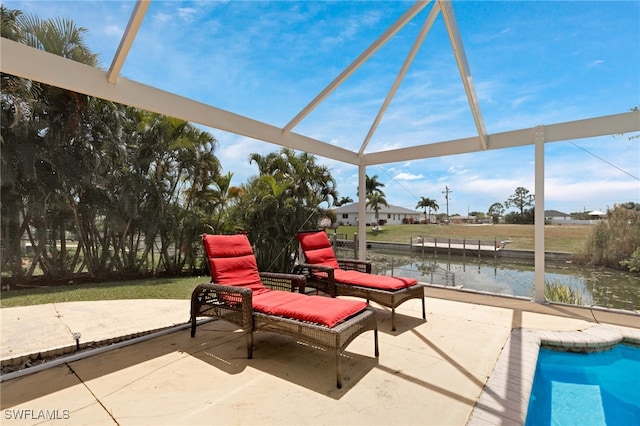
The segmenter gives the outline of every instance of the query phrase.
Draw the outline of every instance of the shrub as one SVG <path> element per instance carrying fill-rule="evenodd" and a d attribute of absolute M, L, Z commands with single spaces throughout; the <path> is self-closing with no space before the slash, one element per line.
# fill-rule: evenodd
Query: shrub
<path fill-rule="evenodd" d="M 582 252 L 577 255 L 577 260 L 583 263 L 620 269 L 624 267 L 636 266 L 640 261 L 634 259 L 635 253 L 640 247 L 640 212 L 621 205 L 617 205 L 607 211 L 607 218 L 595 225 L 591 234 L 585 243 Z"/>
<path fill-rule="evenodd" d="M 630 258 L 631 259 L 620 261 L 620 265 L 626 267 L 632 272 L 640 272 L 640 248 L 637 248 L 632 254 Z"/>

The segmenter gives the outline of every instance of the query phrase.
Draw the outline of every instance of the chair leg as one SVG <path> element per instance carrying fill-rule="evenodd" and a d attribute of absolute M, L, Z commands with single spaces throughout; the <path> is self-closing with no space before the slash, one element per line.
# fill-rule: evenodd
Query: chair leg
<path fill-rule="evenodd" d="M 426 321 L 426 314 L 425 303 L 425 299 L 423 296 L 422 301 L 422 316 Z"/>
<path fill-rule="evenodd" d="M 191 316 L 190 321 L 191 319 L 191 336 L 192 338 L 195 337 L 196 327 L 196 317 L 192 312 Z"/>
<path fill-rule="evenodd" d="M 379 356 L 378 334 L 378 332 L 377 323 L 374 329 L 374 354 L 377 359 Z"/>
<path fill-rule="evenodd" d="M 396 331 L 396 323 L 395 312 L 395 308 L 392 308 L 391 314 L 392 324 L 392 331 Z"/>
<path fill-rule="evenodd" d="M 252 359 L 253 347 L 253 335 L 252 331 L 248 331 L 250 332 L 247 332 L 247 353 L 248 353 L 247 357 L 248 359 Z"/>
<path fill-rule="evenodd" d="M 340 350 L 336 348 L 336 374 L 337 388 L 340 389 L 342 388 L 342 372 L 341 359 Z"/>

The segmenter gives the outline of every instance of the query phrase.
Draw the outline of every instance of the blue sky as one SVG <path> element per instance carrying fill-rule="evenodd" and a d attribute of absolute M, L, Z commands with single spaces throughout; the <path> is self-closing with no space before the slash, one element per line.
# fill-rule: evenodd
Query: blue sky
<path fill-rule="evenodd" d="M 413 3 L 409 2 L 327 2 L 171 1 L 153 0 L 122 72 L 123 76 L 282 128 Z M 493 133 L 625 112 L 640 104 L 640 2 L 496 1 L 460 1 L 453 5 L 487 131 Z M 442 18 L 438 17 L 365 152 L 471 137 L 477 134 Z M 486 211 L 493 202 L 504 202 L 520 185 L 534 192 L 533 146 L 367 167 L 368 176 L 378 175 L 389 203 L 413 209 L 421 196 L 435 199 L 445 212 L 444 187 L 451 188 L 449 212 L 466 215 L 468 211 Z M 545 208 L 569 212 L 608 208 L 619 202 L 640 202 L 640 137 L 628 134 L 545 144 Z M 429 10 L 429 5 L 293 130 L 356 151 L 362 143 Z M 1 1 L 4 6 L 43 17 L 65 17 L 88 29 L 86 41 L 93 51 L 100 54 L 101 67 L 108 69 L 135 2 L 105 1 L 39 1 Z M 258 172 L 248 161 L 249 153 L 267 153 L 280 149 L 275 145 L 207 128 L 220 141 L 216 152 L 225 170 L 234 173 L 233 184 L 239 185 Z M 339 195 L 357 199 L 357 167 L 318 157 L 321 163 L 328 165 L 338 183 Z"/>

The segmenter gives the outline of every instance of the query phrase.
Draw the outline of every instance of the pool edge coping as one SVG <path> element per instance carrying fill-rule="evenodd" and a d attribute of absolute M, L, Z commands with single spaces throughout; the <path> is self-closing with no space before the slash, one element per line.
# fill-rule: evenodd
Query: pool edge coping
<path fill-rule="evenodd" d="M 467 422 L 467 426 L 502 425 L 523 425 L 526 421 L 529 402 L 540 346 L 585 352 L 604 350 L 622 342 L 640 345 L 640 329 L 603 324 L 597 324 L 584 329 L 572 331 L 554 331 L 520 328 L 512 330 Z"/>

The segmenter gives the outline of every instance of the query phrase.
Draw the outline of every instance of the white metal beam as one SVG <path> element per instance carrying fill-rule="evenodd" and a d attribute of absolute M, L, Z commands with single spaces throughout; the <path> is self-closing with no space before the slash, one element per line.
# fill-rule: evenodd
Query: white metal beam
<path fill-rule="evenodd" d="M 151 0 L 138 0 L 132 14 L 126 29 L 107 73 L 107 79 L 109 83 L 114 84 L 117 82 L 121 70 L 139 29 L 145 15 L 149 7 Z"/>
<path fill-rule="evenodd" d="M 413 6 L 409 9 L 371 45 L 343 71 L 321 92 L 286 125 L 282 129 L 285 134 L 289 132 L 341 84 L 356 70 L 403 27 L 415 17 L 420 11 L 426 7 L 430 0 L 420 0 L 413 4 Z"/>
<path fill-rule="evenodd" d="M 534 274 L 534 301 L 541 303 L 546 301 L 544 292 L 545 286 L 545 216 L 544 212 L 545 162 L 544 148 L 545 140 L 545 129 L 542 125 L 536 128 L 534 140 L 535 146 L 534 162 L 535 174 L 534 178 L 535 182 L 535 198 L 534 203 L 535 207 L 534 218 L 534 263 L 535 267 Z"/>
<path fill-rule="evenodd" d="M 640 131 L 640 111 L 632 111 L 624 113 L 554 124 L 544 126 L 544 133 L 545 143 L 633 132 Z M 365 154 L 367 165 L 383 164 L 475 152 L 482 151 L 477 137 L 459 139 Z M 489 149 L 493 150 L 534 144 L 536 127 L 488 135 Z"/>
<path fill-rule="evenodd" d="M 0 38 L 0 71 L 65 89 L 196 123 L 218 129 L 329 158 L 355 165 L 360 162 L 355 152 L 295 133 L 283 134 L 280 128 L 183 97 L 121 77 L 116 84 L 110 84 L 107 80 L 105 71 L 9 40 L 5 38 Z"/>
<path fill-rule="evenodd" d="M 370 140 L 377 128 L 382 118 L 402 81 L 432 26 L 440 10 L 440 6 L 436 3 L 429 13 L 410 51 L 380 109 L 370 129 L 363 142 L 359 151 L 359 155 L 363 154 Z"/>
<path fill-rule="evenodd" d="M 367 219 L 366 212 L 366 164 L 363 157 L 361 156 L 361 160 L 358 166 L 358 211 L 358 260 L 366 260 L 366 241 L 367 243 L 366 232 Z"/>
<path fill-rule="evenodd" d="M 465 90 L 474 120 L 479 137 L 480 146 L 484 149 L 487 149 L 487 134 L 481 112 L 474 85 L 473 84 L 471 74 L 455 17 L 451 1 L 438 0 L 442 10 L 442 14 L 448 33 Z"/>

